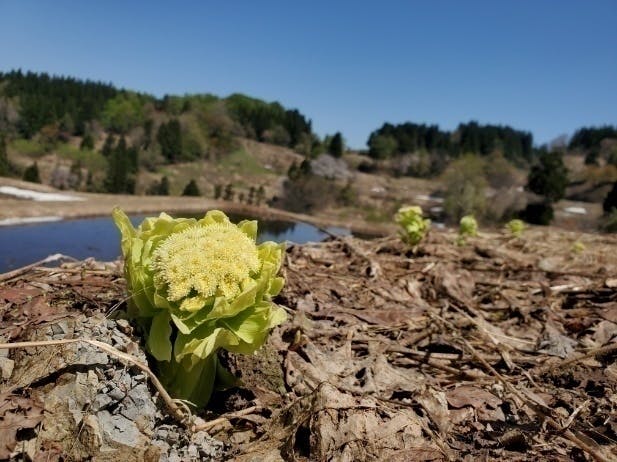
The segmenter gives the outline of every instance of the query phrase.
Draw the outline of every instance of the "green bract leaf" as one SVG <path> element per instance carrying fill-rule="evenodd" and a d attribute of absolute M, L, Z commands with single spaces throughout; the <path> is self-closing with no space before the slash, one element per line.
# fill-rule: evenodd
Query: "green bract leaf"
<path fill-rule="evenodd" d="M 163 213 L 156 217 L 147 218 L 135 229 L 125 213 L 116 208 L 112 216 L 122 235 L 121 245 L 125 263 L 125 275 L 130 296 L 128 314 L 140 323 L 147 337 L 146 345 L 152 356 L 160 362 L 161 379 L 178 398 L 187 399 L 200 406 L 207 404 L 216 372 L 216 353 L 221 348 L 240 353 L 251 353 L 263 345 L 271 328 L 286 320 L 286 313 L 271 302 L 271 298 L 280 292 L 285 280 L 277 276 L 284 253 L 284 245 L 268 241 L 256 246 L 257 222 L 246 220 L 234 225 L 223 212 L 216 210 L 210 211 L 200 220 L 183 218 L 175 219 Z"/>

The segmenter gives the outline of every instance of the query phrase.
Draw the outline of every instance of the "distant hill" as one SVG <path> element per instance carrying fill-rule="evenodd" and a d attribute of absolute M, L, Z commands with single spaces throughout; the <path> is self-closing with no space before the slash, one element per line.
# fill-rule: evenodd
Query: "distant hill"
<path fill-rule="evenodd" d="M 390 220 L 397 206 L 434 193 L 445 197 L 444 207 L 433 205 L 437 219 L 456 221 L 458 213 L 473 213 L 484 220 L 498 222 L 517 215 L 529 200 L 541 200 L 528 194 L 527 175 L 552 150 L 564 155 L 567 187 L 564 198 L 601 204 L 617 178 L 617 127 L 582 127 L 568 140 L 564 138 L 550 146 L 535 146 L 531 132 L 503 125 L 481 124 L 474 121 L 459 124 L 452 132 L 438 126 L 412 122 L 383 124 L 368 136 L 368 150 L 355 154 L 345 148 L 344 134 L 338 132 L 322 138 L 313 132 L 312 121 L 299 110 L 238 93 L 224 97 L 208 94 L 167 95 L 160 97 L 116 87 L 109 83 L 32 72 L 12 71 L 0 74 L 0 175 L 39 181 L 61 189 L 122 194 L 180 195 L 192 182 L 203 196 L 248 204 L 267 203 L 305 212 L 328 208 L 352 209 L 340 213 L 365 215 L 372 221 Z M 324 152 L 333 156 L 316 160 Z"/>

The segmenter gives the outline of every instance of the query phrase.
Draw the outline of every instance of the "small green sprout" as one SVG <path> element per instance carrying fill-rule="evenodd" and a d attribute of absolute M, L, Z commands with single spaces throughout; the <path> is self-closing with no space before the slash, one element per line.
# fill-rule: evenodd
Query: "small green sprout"
<path fill-rule="evenodd" d="M 478 230 L 478 224 L 476 219 L 471 215 L 466 215 L 461 218 L 459 226 L 459 235 L 457 239 L 457 245 L 465 245 L 467 237 L 473 237 L 477 236 Z"/>
<path fill-rule="evenodd" d="M 509 221 L 505 226 L 508 231 L 514 236 L 518 238 L 519 237 L 521 237 L 526 228 L 525 224 L 522 220 L 518 219 L 514 219 L 510 221 Z"/>
<path fill-rule="evenodd" d="M 216 380 L 229 382 L 230 374 L 219 365 L 217 351 L 222 348 L 235 353 L 251 354 L 263 345 L 271 328 L 286 320 L 286 312 L 271 302 L 272 297 L 280 293 L 285 280 L 277 276 L 284 253 L 284 245 L 268 242 L 256 245 L 257 222 L 246 220 L 234 225 L 222 211 L 210 211 L 201 219 L 173 218 L 162 212 L 159 217 L 147 218 L 135 229 L 124 212 L 117 208 L 113 212 L 113 218 L 122 235 L 121 245 L 125 263 L 124 269 L 129 295 L 128 316 L 139 324 L 145 333 L 147 350 L 156 360 L 161 381 L 175 398 L 184 399 L 199 407 L 205 406 L 208 402 Z"/>
<path fill-rule="evenodd" d="M 577 255 L 583 253 L 586 249 L 586 247 L 581 241 L 577 240 L 572 244 L 571 249 L 572 253 L 577 254 Z"/>
<path fill-rule="evenodd" d="M 394 217 L 395 221 L 401 228 L 399 232 L 402 240 L 408 244 L 412 245 L 416 245 L 423 239 L 430 229 L 430 219 L 423 219 L 423 212 L 420 206 L 405 206 L 400 208 Z"/>

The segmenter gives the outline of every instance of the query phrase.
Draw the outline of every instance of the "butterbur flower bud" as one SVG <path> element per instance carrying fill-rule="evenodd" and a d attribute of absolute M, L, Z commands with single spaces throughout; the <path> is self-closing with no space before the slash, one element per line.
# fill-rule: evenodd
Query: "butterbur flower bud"
<path fill-rule="evenodd" d="M 506 224 L 506 228 L 513 236 L 517 237 L 521 237 L 526 227 L 525 223 L 522 220 L 518 219 L 513 219 Z"/>
<path fill-rule="evenodd" d="M 218 363 L 217 351 L 222 348 L 232 352 L 250 354 L 263 345 L 271 328 L 287 319 L 284 310 L 272 303 L 271 298 L 279 293 L 284 283 L 283 278 L 277 276 L 284 253 L 284 245 L 271 242 L 256 245 L 257 222 L 244 220 L 236 225 L 221 211 L 210 211 L 201 219 L 173 218 L 163 212 L 158 218 L 147 218 L 135 229 L 125 213 L 119 209 L 113 211 L 114 221 L 122 233 L 121 245 L 125 262 L 124 269 L 129 295 L 128 316 L 140 324 L 145 333 L 147 349 L 158 362 L 159 377 L 174 397 L 184 399 L 200 407 L 207 404 L 217 376 L 228 376 Z"/>
<path fill-rule="evenodd" d="M 403 241 L 411 245 L 416 245 L 423 239 L 430 229 L 430 220 L 423 218 L 423 213 L 421 207 L 417 206 L 405 206 L 400 208 L 394 217 L 395 221 L 400 227 L 399 233 Z"/>

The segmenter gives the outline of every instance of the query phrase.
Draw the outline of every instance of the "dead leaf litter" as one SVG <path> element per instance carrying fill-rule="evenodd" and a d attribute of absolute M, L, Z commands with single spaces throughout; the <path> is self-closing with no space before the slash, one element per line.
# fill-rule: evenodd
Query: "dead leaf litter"
<path fill-rule="evenodd" d="M 89 339 L 93 341 L 0 350 L 1 387 L 0 392 L 0 459 L 17 460 L 173 461 L 194 460 L 274 461 L 465 460 L 617 460 L 617 237 L 575 234 L 548 228 L 532 228 L 521 239 L 487 232 L 458 248 L 454 234 L 435 232 L 413 249 L 393 237 L 367 241 L 348 237 L 289 247 L 283 272 L 288 283 L 276 301 L 290 313 L 289 321 L 273 331 L 267 346 L 250 357 L 222 354 L 222 360 L 242 381 L 242 387 L 216 392 L 207 411 L 186 421 L 173 414 L 147 373 L 134 365 L 148 359 L 134 329 L 122 316 L 126 295 L 119 262 L 70 262 L 55 268 L 34 266 L 0 281 L 0 335 L 4 343 Z M 586 250 L 578 255 L 569 250 L 574 240 L 584 242 Z M 110 347 L 97 349 L 96 342 L 102 342 Z M 183 403 L 171 403 L 182 411 Z"/>

